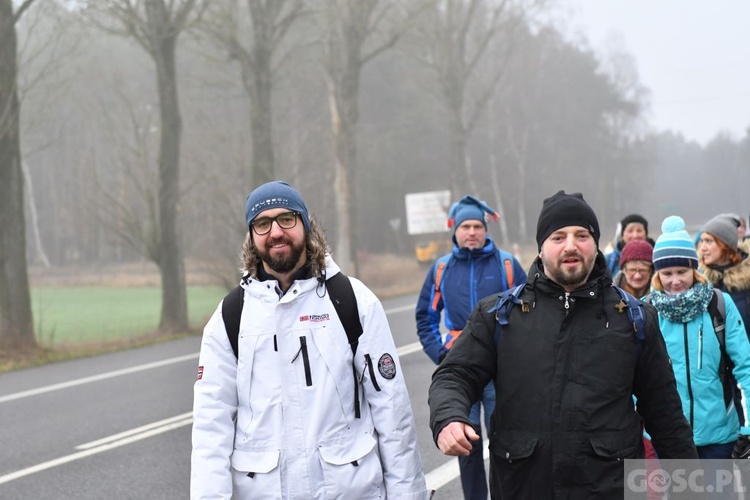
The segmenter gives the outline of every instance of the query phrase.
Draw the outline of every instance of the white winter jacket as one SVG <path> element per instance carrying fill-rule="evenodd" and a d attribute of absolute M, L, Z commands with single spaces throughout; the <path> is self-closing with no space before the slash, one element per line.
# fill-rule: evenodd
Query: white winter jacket
<path fill-rule="evenodd" d="M 235 357 L 225 332 L 220 305 L 204 329 L 199 362 L 199 376 L 194 388 L 191 473 L 191 499 L 272 499 L 427 499 L 430 495 L 425 484 L 410 401 L 385 313 L 376 296 L 357 279 L 350 278 L 356 295 L 363 331 L 356 353 L 357 380 L 360 386 L 361 418 L 355 418 L 352 354 L 345 331 L 325 290 L 315 278 L 297 281 L 279 298 L 276 281 L 250 281 L 242 285 L 245 291 L 239 338 L 239 360 Z M 340 271 L 329 256 L 325 273 L 329 278 Z"/>

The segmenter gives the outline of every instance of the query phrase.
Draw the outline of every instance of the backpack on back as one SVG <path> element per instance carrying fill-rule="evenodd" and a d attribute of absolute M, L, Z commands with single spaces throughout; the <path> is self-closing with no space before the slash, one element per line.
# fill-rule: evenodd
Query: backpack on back
<path fill-rule="evenodd" d="M 442 294 L 441 286 L 443 274 L 453 253 L 444 255 L 437 260 L 435 264 L 434 275 L 434 293 L 431 305 L 432 310 L 436 310 Z M 495 256 L 502 264 L 501 271 L 504 289 L 510 289 L 514 287 L 513 262 L 513 256 L 509 253 L 500 249 L 496 249 Z"/>
<path fill-rule="evenodd" d="M 354 355 L 357 349 L 359 338 L 363 332 L 356 299 L 350 280 L 347 276 L 340 272 L 325 281 L 325 285 L 330 299 L 343 326 L 352 351 L 353 358 L 352 363 L 352 369 L 354 380 L 355 417 L 360 419 L 360 406 L 357 376 L 354 364 Z M 244 303 L 244 290 L 241 286 L 237 286 L 226 295 L 222 303 L 222 316 L 229 341 L 231 345 L 236 358 L 238 358 L 239 350 L 239 333 L 241 316 Z"/>

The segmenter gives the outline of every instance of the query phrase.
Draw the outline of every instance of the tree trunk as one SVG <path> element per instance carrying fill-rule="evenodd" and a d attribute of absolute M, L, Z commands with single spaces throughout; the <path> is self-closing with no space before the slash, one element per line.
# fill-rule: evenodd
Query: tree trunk
<path fill-rule="evenodd" d="M 450 112 L 450 121 L 449 126 L 451 146 L 451 194 L 453 198 L 458 199 L 467 193 L 467 166 L 466 161 L 467 157 L 466 146 L 467 135 L 461 122 L 461 110 L 452 109 Z M 475 195 L 478 193 L 470 193 Z"/>
<path fill-rule="evenodd" d="M 28 167 L 24 161 L 21 161 L 22 172 L 26 190 L 25 192 L 28 197 L 28 205 L 30 212 L 30 224 L 37 255 L 43 266 L 48 270 L 51 266 L 50 262 L 47 256 L 42 243 L 36 206 L 36 201 L 33 188 L 33 185 Z"/>
<path fill-rule="evenodd" d="M 337 263 L 345 273 L 354 276 L 358 276 L 358 266 L 353 231 L 353 226 L 356 221 L 356 203 L 351 202 L 353 189 L 356 184 L 356 127 L 358 115 L 358 103 L 359 67 L 344 69 L 338 83 L 333 76 L 329 82 L 329 100 L 331 109 L 332 131 L 335 158 L 334 163 L 334 181 L 338 228 L 335 250 Z"/>
<path fill-rule="evenodd" d="M 271 54 L 263 48 L 256 48 L 254 59 L 255 63 L 254 67 L 245 60 L 241 61 L 243 85 L 250 101 L 251 134 L 252 146 L 252 183 L 257 186 L 276 179 L 275 172 L 273 140 L 273 128 L 271 66 Z"/>
<path fill-rule="evenodd" d="M 159 159 L 159 244 L 158 261 L 162 282 L 162 304 L 160 326 L 160 332 L 169 333 L 186 331 L 188 327 L 185 273 L 179 234 L 177 224 L 180 193 L 179 188 L 180 173 L 179 162 L 181 134 L 181 125 L 176 76 L 176 36 L 165 36 L 154 51 L 157 74 L 157 80 L 160 104 L 161 128 Z"/>
<path fill-rule="evenodd" d="M 0 228 L 0 349 L 17 349 L 30 348 L 36 345 L 34 334 L 26 254 L 26 233 L 24 209 L 24 185 L 21 166 L 20 129 L 20 107 L 17 90 L 17 42 L 12 0 L 0 0 Z"/>

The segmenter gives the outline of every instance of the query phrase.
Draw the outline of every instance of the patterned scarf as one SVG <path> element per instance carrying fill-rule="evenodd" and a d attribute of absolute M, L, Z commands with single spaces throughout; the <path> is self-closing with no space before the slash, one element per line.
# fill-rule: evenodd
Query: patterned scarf
<path fill-rule="evenodd" d="M 650 302 L 657 309 L 658 313 L 671 322 L 680 323 L 688 322 L 706 310 L 713 295 L 713 286 L 709 281 L 706 285 L 696 282 L 690 289 L 685 292 L 675 295 L 652 289 L 650 297 Z"/>

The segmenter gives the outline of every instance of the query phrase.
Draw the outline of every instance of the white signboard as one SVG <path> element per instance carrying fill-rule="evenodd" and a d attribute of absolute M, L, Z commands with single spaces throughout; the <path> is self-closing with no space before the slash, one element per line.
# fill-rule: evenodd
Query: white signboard
<path fill-rule="evenodd" d="M 438 191 L 415 193 L 410 193 L 405 196 L 407 227 L 408 234 L 412 235 L 441 232 L 446 232 L 449 230 L 447 226 L 447 216 L 450 205 L 450 190 Z"/>

